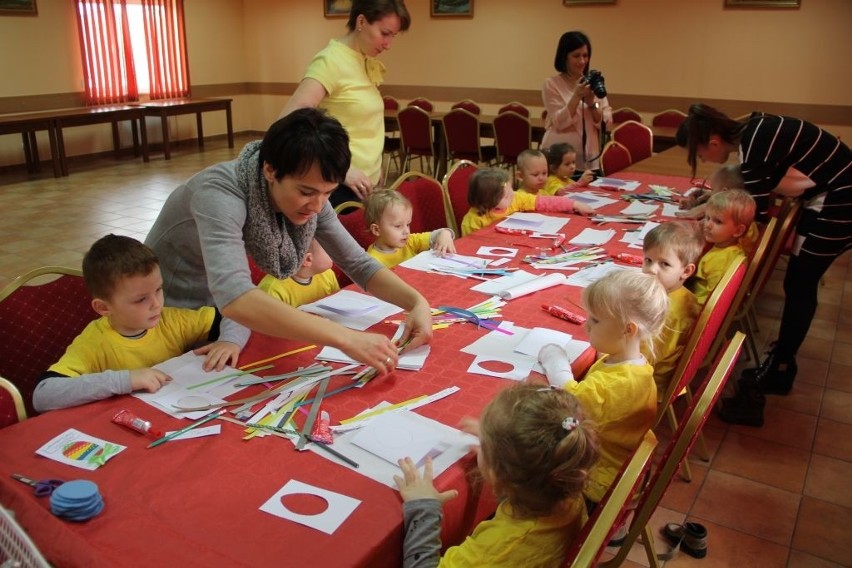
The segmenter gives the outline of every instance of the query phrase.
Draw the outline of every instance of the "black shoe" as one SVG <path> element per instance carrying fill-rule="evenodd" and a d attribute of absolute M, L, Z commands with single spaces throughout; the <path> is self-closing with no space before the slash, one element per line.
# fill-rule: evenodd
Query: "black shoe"
<path fill-rule="evenodd" d="M 766 400 L 756 383 L 752 380 L 741 378 L 738 384 L 739 388 L 734 397 L 723 399 L 719 415 L 724 422 L 755 427 L 762 427 L 764 420 L 763 413 Z"/>
<path fill-rule="evenodd" d="M 789 393 L 792 388 L 797 371 L 797 364 L 793 355 L 781 353 L 776 344 L 773 344 L 766 358 L 758 367 L 746 369 L 742 372 L 740 380 L 758 383 L 761 392 L 765 394 L 774 394 L 785 395 Z"/>

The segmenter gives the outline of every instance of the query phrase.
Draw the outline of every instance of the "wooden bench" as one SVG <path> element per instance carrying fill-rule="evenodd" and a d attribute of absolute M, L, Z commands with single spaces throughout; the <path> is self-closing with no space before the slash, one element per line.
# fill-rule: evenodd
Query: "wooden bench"
<path fill-rule="evenodd" d="M 185 99 L 176 99 L 153 101 L 142 104 L 146 116 L 155 116 L 161 119 L 164 155 L 166 160 L 170 160 L 170 135 L 168 121 L 168 117 L 184 114 L 196 114 L 198 147 L 203 148 L 203 135 L 202 112 L 225 110 L 227 127 L 228 147 L 233 149 L 234 143 L 231 107 L 232 99 L 183 98 Z"/>

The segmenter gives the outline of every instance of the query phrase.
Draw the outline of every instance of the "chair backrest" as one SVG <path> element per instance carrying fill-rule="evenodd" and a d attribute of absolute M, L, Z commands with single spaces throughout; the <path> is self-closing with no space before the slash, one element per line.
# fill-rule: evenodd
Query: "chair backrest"
<path fill-rule="evenodd" d="M 450 111 L 441 118 L 446 139 L 447 154 L 449 159 L 464 159 L 473 161 L 478 163 L 482 161 L 480 137 L 480 125 L 478 116 L 463 108 L 458 108 Z"/>
<path fill-rule="evenodd" d="M 515 164 L 520 153 L 530 148 L 532 143 L 532 130 L 528 118 L 513 111 L 505 111 L 497 115 L 493 120 L 494 135 L 498 158 L 499 162 L 503 164 Z"/>
<path fill-rule="evenodd" d="M 481 115 L 481 108 L 477 103 L 470 99 L 465 99 L 452 105 L 451 109 L 463 109 L 468 111 L 473 114 L 477 115 Z"/>
<path fill-rule="evenodd" d="M 685 120 L 687 116 L 686 113 L 676 109 L 669 109 L 656 114 L 652 118 L 652 126 L 658 126 L 676 128 Z"/>
<path fill-rule="evenodd" d="M 417 106 L 408 106 L 398 112 L 397 118 L 400 129 L 400 135 L 404 152 L 408 155 L 417 155 L 434 156 L 434 148 L 431 119 L 427 111 Z"/>
<path fill-rule="evenodd" d="M 397 190 L 411 202 L 413 213 L 410 228 L 412 233 L 424 232 L 447 227 L 451 227 L 442 186 L 436 179 L 420 172 L 410 172 L 398 178 L 390 188 Z"/>
<path fill-rule="evenodd" d="M 434 104 L 427 99 L 423 98 L 415 98 L 409 102 L 407 106 L 411 107 L 412 106 L 420 108 L 428 112 L 434 111 Z"/>
<path fill-rule="evenodd" d="M 612 112 L 612 116 L 613 124 L 620 124 L 629 120 L 632 120 L 636 122 L 642 123 L 642 116 L 636 111 L 629 107 L 622 107 Z"/>
<path fill-rule="evenodd" d="M 525 117 L 530 118 L 530 113 L 529 108 L 519 102 L 513 101 L 499 108 L 498 113 L 499 114 L 510 111 L 518 114 Z"/>
<path fill-rule="evenodd" d="M 618 142 L 613 140 L 606 144 L 601 154 L 601 167 L 604 175 L 610 175 L 628 167 L 633 163 L 631 153 L 625 146 Z"/>
<path fill-rule="evenodd" d="M 399 101 L 394 97 L 385 95 L 387 96 L 383 96 L 384 110 L 389 111 L 398 111 L 400 107 Z"/>
<path fill-rule="evenodd" d="M 477 164 L 466 160 L 461 160 L 450 169 L 445 176 L 442 183 L 454 224 L 453 229 L 458 237 L 462 220 L 470 208 L 467 198 L 470 177 L 478 170 Z"/>
<path fill-rule="evenodd" d="M 366 228 L 364 213 L 364 207 L 362 203 L 357 201 L 348 201 L 338 205 L 335 210 L 338 214 L 338 219 L 346 230 L 356 241 L 362 248 L 366 249 L 374 240 L 372 236 Z M 350 211 L 342 215 L 340 211 Z"/>
<path fill-rule="evenodd" d="M 742 259 L 731 264 L 709 297 L 693 327 L 667 390 L 659 405 L 656 423 L 660 422 L 668 406 L 672 404 L 681 391 L 690 383 L 703 364 L 717 335 L 722 335 L 722 328 L 746 272 L 746 261 Z"/>
<path fill-rule="evenodd" d="M 631 500 L 640 487 L 651 464 L 654 451 L 657 446 L 657 439 L 650 430 L 630 459 L 625 462 L 606 494 L 569 547 L 563 567 L 584 568 L 595 565 L 615 530 L 628 513 Z"/>
<path fill-rule="evenodd" d="M 0 429 L 22 421 L 27 418 L 27 414 L 22 396 L 16 386 L 6 379 L 0 376 Z"/>
<path fill-rule="evenodd" d="M 785 199 L 784 203 L 778 213 L 778 226 L 776 235 L 767 252 L 761 268 L 753 281 L 750 291 L 739 311 L 741 313 L 750 309 L 757 296 L 763 289 L 774 269 L 776 264 L 784 249 L 789 238 L 793 235 L 800 216 L 802 207 L 800 201 L 792 199 Z"/>
<path fill-rule="evenodd" d="M 629 531 L 622 546 L 614 558 L 607 561 L 607 565 L 620 566 L 640 534 L 644 534 L 646 539 L 652 536 L 648 528 L 648 524 L 676 472 L 687 455 L 715 404 L 739 356 L 745 337 L 741 332 L 737 332 L 717 359 L 708 377 L 696 391 L 696 396 L 688 407 L 676 431 L 667 446 L 645 490 L 640 497 Z M 645 546 L 648 553 L 651 547 Z"/>
<path fill-rule="evenodd" d="M 611 135 L 612 140 L 619 142 L 628 149 L 634 163 L 651 156 L 653 147 L 653 132 L 648 126 L 632 120 L 629 120 L 613 128 Z"/>
<path fill-rule="evenodd" d="M 0 293 L 0 375 L 6 378 L 16 386 L 22 395 L 28 415 L 33 415 L 32 396 L 39 376 L 60 359 L 66 349 L 88 324 L 98 316 L 91 306 L 91 298 L 86 288 L 80 271 L 62 267 L 49 266 L 33 270 L 10 283 Z"/>

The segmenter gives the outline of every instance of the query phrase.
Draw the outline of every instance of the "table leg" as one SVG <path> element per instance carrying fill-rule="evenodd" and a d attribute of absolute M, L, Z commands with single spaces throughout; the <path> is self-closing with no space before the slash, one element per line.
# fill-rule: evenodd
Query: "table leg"
<path fill-rule="evenodd" d="M 131 119 L 130 121 L 131 125 L 134 157 L 139 157 L 139 150 L 138 129 L 136 119 Z"/>
<path fill-rule="evenodd" d="M 161 118 L 161 122 L 163 142 L 164 156 L 166 160 L 170 160 L 169 128 L 168 121 L 168 117 L 164 115 Z"/>
<path fill-rule="evenodd" d="M 111 123 L 113 141 L 114 151 L 114 158 L 119 161 L 121 156 L 120 153 L 121 147 L 119 129 L 117 120 L 113 120 Z"/>
<path fill-rule="evenodd" d="M 196 113 L 197 125 L 197 130 L 198 144 L 199 148 L 203 148 L 204 145 L 203 132 L 202 111 L 201 113 L 200 111 Z"/>
<path fill-rule="evenodd" d="M 234 137 L 232 119 L 231 104 L 229 100 L 226 107 L 226 121 L 227 125 L 228 145 L 229 149 L 234 147 Z"/>
<path fill-rule="evenodd" d="M 64 145 L 64 139 L 62 131 L 62 127 L 57 122 L 56 129 L 56 140 L 61 172 L 62 176 L 68 176 L 67 158 L 66 157 Z"/>
<path fill-rule="evenodd" d="M 22 144 L 24 152 L 27 171 L 29 173 L 35 173 L 35 167 L 33 163 L 32 149 L 30 141 L 29 132 L 23 131 L 25 132 L 21 132 L 22 140 Z"/>
<path fill-rule="evenodd" d="M 61 161 L 59 156 L 56 132 L 56 127 L 52 123 L 48 128 L 48 135 L 51 152 L 51 158 L 53 169 L 54 177 L 61 177 L 62 175 Z"/>
<path fill-rule="evenodd" d="M 149 162 L 150 158 L 148 144 L 146 119 L 144 115 L 139 118 L 139 127 L 141 138 L 141 148 L 142 152 L 143 162 Z"/>

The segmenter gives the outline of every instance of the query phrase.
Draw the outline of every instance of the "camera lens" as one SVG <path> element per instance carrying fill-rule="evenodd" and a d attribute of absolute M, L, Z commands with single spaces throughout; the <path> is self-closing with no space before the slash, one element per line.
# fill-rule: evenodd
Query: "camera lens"
<path fill-rule="evenodd" d="M 607 96 L 604 78 L 601 72 L 596 70 L 591 70 L 587 78 L 587 81 L 591 89 L 597 98 L 603 98 Z"/>

